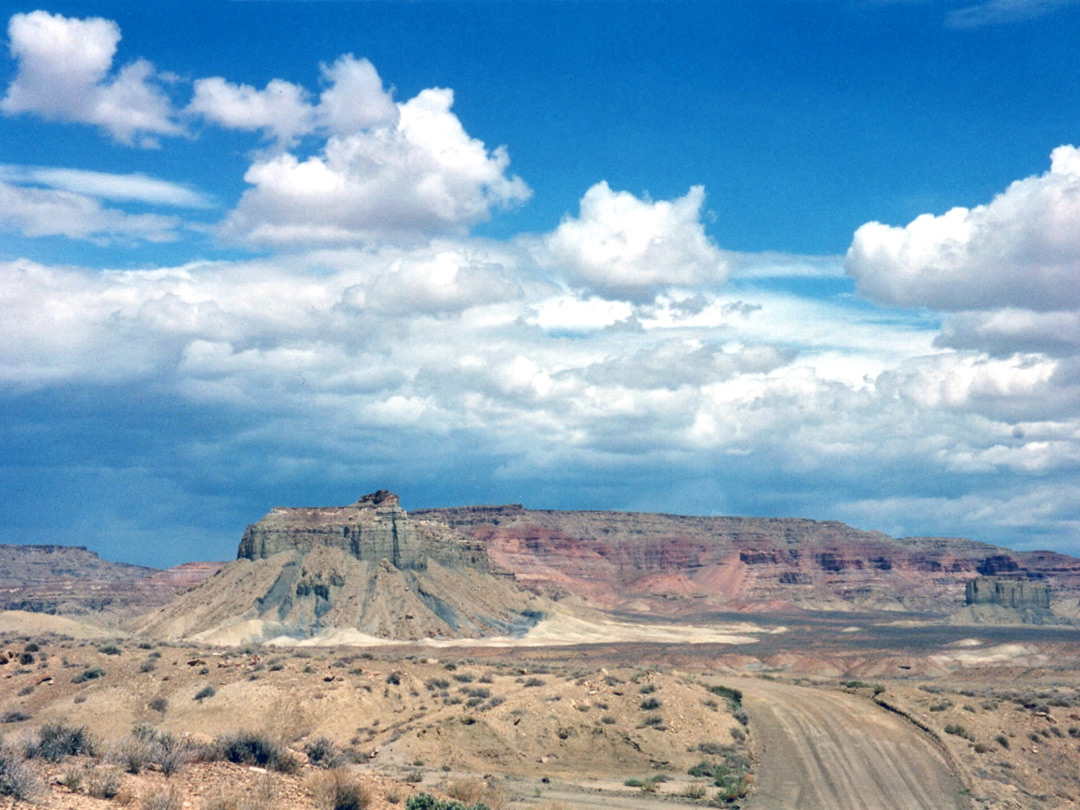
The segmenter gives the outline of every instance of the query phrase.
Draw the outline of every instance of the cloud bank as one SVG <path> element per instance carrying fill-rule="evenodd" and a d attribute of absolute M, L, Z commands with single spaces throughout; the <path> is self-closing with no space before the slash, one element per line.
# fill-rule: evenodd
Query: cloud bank
<path fill-rule="evenodd" d="M 0 399 L 9 415 L 0 437 L 22 461 L 0 468 L 4 480 L 31 481 L 39 464 L 107 501 L 143 481 L 144 508 L 175 524 L 178 514 L 154 505 L 162 496 L 199 510 L 241 496 L 263 509 L 270 490 L 295 503 L 299 487 L 321 500 L 371 484 L 437 494 L 443 502 L 510 498 L 545 505 L 800 515 L 841 519 L 888 531 L 968 533 L 1021 546 L 1051 537 L 1080 548 L 1074 485 L 1080 454 L 1080 150 L 1055 148 L 1047 173 L 1018 180 L 984 205 L 919 216 L 906 226 L 868 222 L 854 233 L 841 276 L 839 258 L 731 253 L 706 232 L 704 187 L 668 200 L 598 181 L 549 229 L 500 240 L 475 237 L 473 227 L 528 200 L 532 190 L 510 170 L 509 152 L 466 131 L 449 88 L 429 88 L 399 102 L 369 61 L 346 54 L 322 67 L 316 89 L 272 77 L 260 88 L 218 76 L 195 79 L 188 104 L 174 107 L 149 61 L 113 69 L 120 32 L 115 23 L 35 12 L 13 16 L 8 26 L 17 72 L 0 104 L 3 112 L 96 126 L 116 144 L 141 145 L 218 128 L 250 133 L 241 193 L 219 206 L 195 187 L 150 176 L 42 166 L 0 165 L 0 227 L 28 239 L 51 237 L 110 245 L 172 241 L 208 231 L 231 248 L 210 257 L 109 270 L 10 256 L 0 263 Z"/>

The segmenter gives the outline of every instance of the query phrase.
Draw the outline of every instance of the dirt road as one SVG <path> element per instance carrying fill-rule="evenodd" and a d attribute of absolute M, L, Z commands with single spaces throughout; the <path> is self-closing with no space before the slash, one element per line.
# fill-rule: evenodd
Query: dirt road
<path fill-rule="evenodd" d="M 951 772 L 939 748 L 906 721 L 858 696 L 763 681 L 744 681 L 740 683 L 759 754 L 758 788 L 748 806 L 754 810 L 954 810 L 965 807 L 960 783 Z"/>

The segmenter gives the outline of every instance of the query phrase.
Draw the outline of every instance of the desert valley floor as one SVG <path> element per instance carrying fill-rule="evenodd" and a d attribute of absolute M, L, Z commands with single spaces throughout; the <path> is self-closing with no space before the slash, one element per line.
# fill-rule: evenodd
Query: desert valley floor
<path fill-rule="evenodd" d="M 1045 810 L 1078 806 L 1080 740 L 1080 560 L 1046 552 L 1020 552 L 953 538 L 894 538 L 815 521 L 530 511 L 514 506 L 404 512 L 391 494 L 380 491 L 346 507 L 276 509 L 245 532 L 236 560 L 155 571 L 104 561 L 84 549 L 60 546 L 0 547 L 0 793 L 13 806 L 28 802 L 47 808 L 174 810 L 525 809 L 727 807 L 748 810 Z"/>
<path fill-rule="evenodd" d="M 1042 808 L 1075 806 L 1080 738 L 1080 647 L 1071 628 L 893 627 L 880 616 L 815 617 L 803 624 L 796 615 L 758 626 L 745 618 L 727 628 L 746 637 L 726 644 L 708 640 L 722 624 L 703 625 L 701 644 L 680 635 L 665 643 L 661 624 L 651 642 L 444 645 L 388 644 L 365 648 L 268 645 L 230 649 L 149 641 L 81 627 L 80 638 L 51 635 L 55 617 L 3 613 L 4 643 L 13 656 L 1 669 L 0 715 L 8 748 L 24 751 L 49 724 L 87 728 L 94 752 L 29 762 L 42 781 L 34 799 L 44 807 L 107 808 L 117 801 L 145 807 L 300 808 L 331 806 L 319 794 L 320 780 L 348 771 L 370 790 L 370 808 L 402 806 L 417 792 L 495 807 L 527 808 L 724 806 L 750 808 Z M 229 762 L 214 746 L 240 732 L 261 736 L 279 746 L 290 767 L 277 771 L 272 761 Z M 155 756 L 154 734 L 174 739 L 181 752 L 174 773 Z M 116 794 L 101 798 L 104 781 Z"/>

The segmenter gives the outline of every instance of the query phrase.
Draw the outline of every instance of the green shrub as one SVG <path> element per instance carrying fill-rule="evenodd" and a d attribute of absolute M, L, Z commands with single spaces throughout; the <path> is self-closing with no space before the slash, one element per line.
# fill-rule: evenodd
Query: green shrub
<path fill-rule="evenodd" d="M 123 651 L 121 648 L 114 644 L 104 644 L 98 648 L 101 653 L 108 655 L 121 655 Z"/>
<path fill-rule="evenodd" d="M 297 761 L 280 745 L 270 740 L 267 735 L 254 732 L 240 732 L 220 737 L 217 742 L 217 747 L 221 757 L 233 763 L 254 765 L 269 768 L 285 773 L 294 773 L 299 767 Z"/>
<path fill-rule="evenodd" d="M 640 703 L 639 708 L 644 711 L 650 711 L 658 709 L 662 704 L 657 698 L 648 698 Z"/>
<path fill-rule="evenodd" d="M 31 716 L 19 710 L 15 710 L 4 713 L 0 718 L 0 723 L 10 723 L 23 722 L 32 718 Z"/>
<path fill-rule="evenodd" d="M 194 700 L 195 700 L 201 703 L 204 699 L 212 697 L 216 694 L 216 690 L 211 686 L 206 686 L 194 695 Z"/>
<path fill-rule="evenodd" d="M 530 677 L 522 684 L 526 687 L 538 687 L 544 685 L 544 681 L 540 678 L 534 677 Z"/>
<path fill-rule="evenodd" d="M 304 752 L 308 757 L 311 764 L 317 767 L 326 768 L 330 768 L 339 759 L 340 755 L 332 741 L 325 737 L 318 737 L 308 742 L 304 748 Z"/>
<path fill-rule="evenodd" d="M 105 671 L 100 668 L 88 668 L 80 672 L 72 679 L 72 683 L 77 684 L 103 677 L 105 675 Z"/>
<path fill-rule="evenodd" d="M 738 706 L 742 704 L 743 695 L 740 690 L 731 688 L 724 686 L 710 686 L 707 691 L 723 697 L 733 705 Z"/>
<path fill-rule="evenodd" d="M 76 727 L 64 725 L 63 723 L 48 723 L 40 728 L 36 737 L 27 744 L 25 754 L 28 759 L 42 759 L 52 762 L 59 762 L 67 756 L 93 755 L 94 748 L 85 726 Z"/>

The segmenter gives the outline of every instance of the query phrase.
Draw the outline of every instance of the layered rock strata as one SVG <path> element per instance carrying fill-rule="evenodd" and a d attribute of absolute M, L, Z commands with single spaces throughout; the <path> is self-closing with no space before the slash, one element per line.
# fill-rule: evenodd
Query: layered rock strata
<path fill-rule="evenodd" d="M 190 638 L 223 643 L 241 643 L 285 637 L 297 640 L 334 637 L 344 641 L 368 638 L 406 639 L 472 637 L 521 633 L 533 625 L 543 610 L 543 600 L 519 587 L 507 572 L 494 571 L 482 542 L 438 522 L 411 519 L 393 494 L 380 490 L 346 507 L 276 508 L 244 532 L 236 559 L 210 579 L 133 628 L 160 638 Z"/>
<path fill-rule="evenodd" d="M 896 539 L 882 533 L 857 530 L 838 522 L 780 518 L 700 517 L 620 512 L 572 512 L 533 510 L 513 505 L 415 511 L 417 518 L 444 523 L 483 542 L 494 565 L 512 572 L 520 582 L 552 596 L 574 594 L 603 607 L 683 616 L 717 610 L 765 611 L 794 608 L 818 610 L 895 610 L 950 615 L 963 605 L 966 582 L 979 577 L 1003 574 L 1051 586 L 1060 597 L 1074 601 L 1080 594 L 1080 560 L 1051 552 L 1019 552 L 966 539 L 925 537 Z"/>

